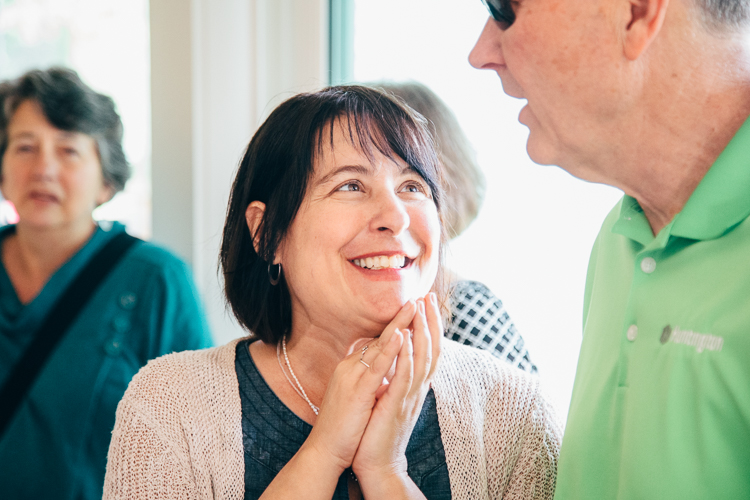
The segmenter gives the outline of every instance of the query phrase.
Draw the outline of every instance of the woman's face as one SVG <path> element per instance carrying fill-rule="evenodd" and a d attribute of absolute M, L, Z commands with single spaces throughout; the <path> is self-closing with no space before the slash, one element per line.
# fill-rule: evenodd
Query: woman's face
<path fill-rule="evenodd" d="M 440 241 L 440 225 L 437 210 L 426 182 L 402 160 L 392 161 L 374 148 L 373 162 L 352 145 L 337 121 L 334 125 L 333 148 L 326 139 L 323 151 L 315 160 L 313 176 L 309 182 L 305 198 L 277 254 L 277 263 L 281 261 L 292 300 L 293 326 L 295 330 L 308 324 L 360 333 L 370 328 L 379 333 L 406 301 L 422 296 L 430 290 L 438 269 Z M 323 130 L 324 138 L 330 137 L 328 130 Z"/>
<path fill-rule="evenodd" d="M 19 215 L 19 224 L 40 229 L 84 227 L 91 223 L 91 214 L 94 208 L 109 199 L 111 191 L 104 183 L 95 140 L 91 136 L 81 133 L 60 130 L 50 124 L 38 103 L 33 100 L 26 100 L 20 104 L 11 119 L 8 128 L 8 145 L 2 159 L 2 175 L 0 185 L 4 197 L 13 203 Z"/>

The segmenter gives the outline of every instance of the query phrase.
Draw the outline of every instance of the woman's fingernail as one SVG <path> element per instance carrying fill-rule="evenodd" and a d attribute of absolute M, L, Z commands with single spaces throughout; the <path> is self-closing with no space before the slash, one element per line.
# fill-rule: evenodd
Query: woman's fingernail
<path fill-rule="evenodd" d="M 423 300 L 419 300 L 417 304 L 418 304 L 418 309 L 420 313 L 421 314 L 425 314 L 425 305 Z"/>
<path fill-rule="evenodd" d="M 395 330 L 394 336 L 393 334 L 389 342 L 390 343 L 394 344 L 396 343 L 399 336 L 403 336 L 403 334 L 397 327 Z"/>
<path fill-rule="evenodd" d="M 433 304 L 437 305 L 437 298 L 436 293 L 432 292 L 430 292 L 430 299 Z"/>

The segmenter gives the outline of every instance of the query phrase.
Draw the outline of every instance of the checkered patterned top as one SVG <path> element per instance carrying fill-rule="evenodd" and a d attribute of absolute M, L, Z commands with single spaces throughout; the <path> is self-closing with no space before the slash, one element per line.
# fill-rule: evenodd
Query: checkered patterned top
<path fill-rule="evenodd" d="M 529 373 L 537 373 L 537 368 L 531 360 L 523 339 L 511 320 L 502 303 L 484 284 L 473 281 L 459 281 L 453 285 L 449 299 L 452 315 L 445 331 L 445 336 L 455 341 L 491 352 L 495 356 Z"/>

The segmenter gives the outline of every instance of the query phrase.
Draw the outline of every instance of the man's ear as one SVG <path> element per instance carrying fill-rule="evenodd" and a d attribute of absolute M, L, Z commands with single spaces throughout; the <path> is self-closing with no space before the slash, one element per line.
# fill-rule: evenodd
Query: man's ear
<path fill-rule="evenodd" d="M 628 0 L 629 8 L 627 23 L 624 40 L 624 47 L 625 55 L 628 59 L 633 61 L 639 58 L 661 30 L 665 17 L 669 2 L 669 0 Z"/>
<path fill-rule="evenodd" d="M 253 244 L 257 254 L 259 251 L 259 239 L 260 237 L 259 230 L 265 211 L 265 204 L 259 201 L 253 201 L 248 206 L 245 213 L 246 222 L 249 230 L 253 238 Z"/>

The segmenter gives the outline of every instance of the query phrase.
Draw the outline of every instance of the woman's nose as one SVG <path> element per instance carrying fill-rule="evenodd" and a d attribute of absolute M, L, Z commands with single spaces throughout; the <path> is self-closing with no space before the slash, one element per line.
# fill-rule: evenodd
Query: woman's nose
<path fill-rule="evenodd" d="M 57 157 L 53 148 L 45 147 L 40 147 L 37 151 L 33 162 L 32 171 L 35 178 L 40 179 L 48 179 L 53 177 L 59 168 L 59 160 Z"/>
<path fill-rule="evenodd" d="M 497 69 L 498 66 L 504 66 L 505 62 L 502 53 L 500 39 L 502 37 L 503 31 L 495 20 L 489 17 L 475 45 L 469 55 L 469 62 L 474 68 L 481 69 Z"/>
<path fill-rule="evenodd" d="M 399 235 L 409 227 L 410 223 L 410 218 L 404 202 L 395 194 L 384 194 L 378 198 L 374 215 L 370 222 L 371 228 L 376 231 L 382 232 L 389 231 L 395 236 Z"/>

